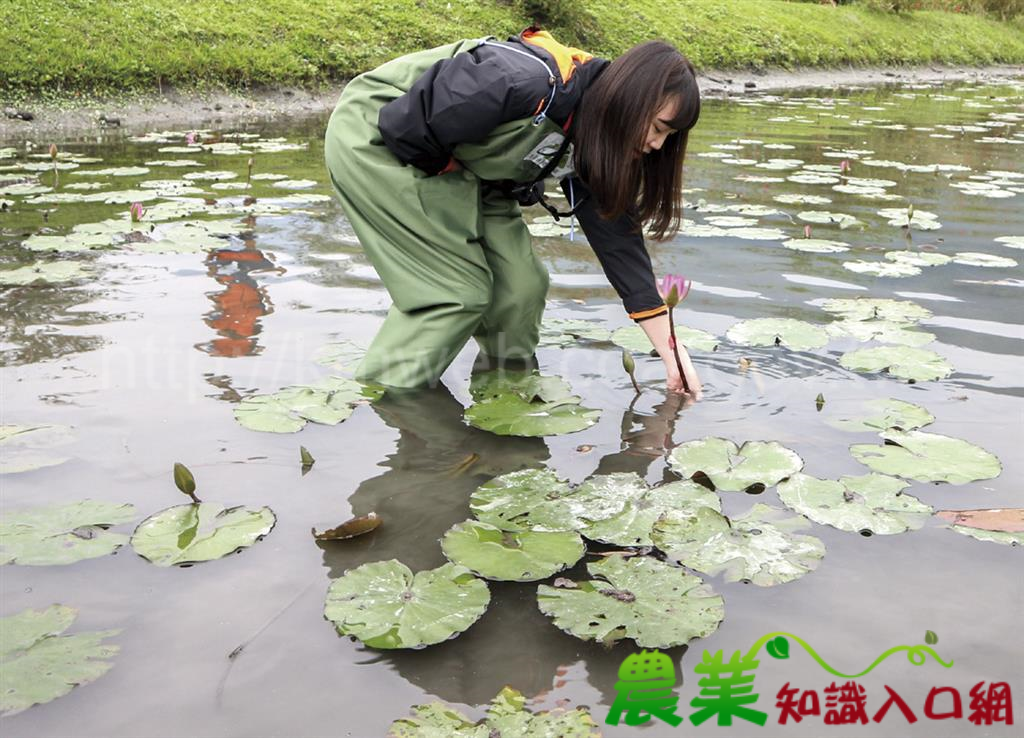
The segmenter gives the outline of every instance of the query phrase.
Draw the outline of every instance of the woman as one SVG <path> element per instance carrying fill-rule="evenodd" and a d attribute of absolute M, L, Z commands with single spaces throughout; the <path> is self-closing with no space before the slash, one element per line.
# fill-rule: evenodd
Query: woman
<path fill-rule="evenodd" d="M 357 378 L 395 387 L 432 386 L 472 335 L 490 359 L 529 359 L 535 351 L 549 278 L 534 252 L 519 206 L 543 200 L 543 178 L 559 178 L 572 210 L 630 316 L 642 326 L 664 363 L 668 389 L 682 393 L 684 385 L 670 348 L 667 309 L 658 291 L 640 228 L 645 226 L 658 240 L 676 232 L 681 214 L 681 176 L 688 132 L 699 116 L 699 93 L 692 66 L 674 47 L 662 42 L 643 43 L 610 62 L 558 43 L 546 32 L 531 27 L 503 44 L 492 39 L 468 40 L 398 58 L 350 81 L 331 117 L 325 137 L 325 155 L 332 182 L 358 238 L 392 298 L 394 305 L 357 372 Z M 679 347 L 689 391 L 699 393 L 700 383 L 685 350 Z"/>

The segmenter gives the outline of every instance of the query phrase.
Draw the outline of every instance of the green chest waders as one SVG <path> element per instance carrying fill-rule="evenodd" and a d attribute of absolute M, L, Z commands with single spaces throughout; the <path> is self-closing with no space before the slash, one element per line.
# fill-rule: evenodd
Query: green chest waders
<path fill-rule="evenodd" d="M 357 370 L 357 378 L 395 387 L 433 386 L 470 337 L 475 337 L 483 352 L 493 358 L 527 359 L 535 350 L 550 277 L 534 252 L 518 203 L 487 184 L 491 181 L 529 182 L 541 172 L 562 141 L 562 129 L 547 119 L 525 118 L 498 126 L 481 142 L 456 146 L 454 156 L 466 169 L 433 177 L 400 162 L 384 144 L 377 126 L 380 107 L 403 94 L 425 70 L 438 61 L 472 49 L 481 42 L 469 40 L 399 58 L 352 80 L 346 87 L 330 119 L 325 138 L 325 157 L 335 191 L 365 252 L 394 301 L 384 323 Z"/>

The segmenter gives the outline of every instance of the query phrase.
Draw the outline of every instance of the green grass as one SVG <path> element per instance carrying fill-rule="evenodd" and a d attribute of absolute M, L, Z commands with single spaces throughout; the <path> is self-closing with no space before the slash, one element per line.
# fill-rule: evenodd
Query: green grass
<path fill-rule="evenodd" d="M 66 0 L 60 3 L 35 0 L 3 0 L 0 9 L 0 91 L 3 96 L 36 91 L 51 95 L 155 89 L 159 83 L 191 88 L 288 84 L 312 85 L 349 78 L 396 55 L 466 37 L 513 34 L 529 23 L 522 0 L 397 0 L 388 4 L 363 0 L 123 0 Z M 1024 63 L 1024 28 L 1020 22 L 1001 23 L 978 16 L 932 12 L 892 15 L 854 6 L 835 7 L 778 0 L 635 0 L 552 0 L 531 3 L 551 8 L 552 30 L 563 40 L 611 57 L 640 41 L 659 36 L 675 43 L 702 69 L 776 66 L 901 65 L 935 62 L 969 64 Z"/>

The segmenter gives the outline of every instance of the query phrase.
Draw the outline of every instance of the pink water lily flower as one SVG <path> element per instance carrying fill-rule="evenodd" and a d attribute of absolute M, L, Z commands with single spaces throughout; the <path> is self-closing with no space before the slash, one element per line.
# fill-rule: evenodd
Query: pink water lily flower
<path fill-rule="evenodd" d="M 187 145 L 192 145 L 196 142 L 197 138 L 197 134 L 194 132 L 189 132 L 186 136 L 185 140 Z"/>
<path fill-rule="evenodd" d="M 672 275 L 671 274 L 663 277 L 659 286 L 659 294 L 665 302 L 668 307 L 672 308 L 685 299 L 691 287 L 691 280 L 687 279 L 680 275 Z"/>
<path fill-rule="evenodd" d="M 134 223 L 140 222 L 145 210 L 141 202 L 134 202 L 130 207 L 130 213 L 131 221 Z"/>
<path fill-rule="evenodd" d="M 851 168 L 850 161 L 843 159 L 840 164 L 840 173 L 843 174 L 849 172 Z"/>

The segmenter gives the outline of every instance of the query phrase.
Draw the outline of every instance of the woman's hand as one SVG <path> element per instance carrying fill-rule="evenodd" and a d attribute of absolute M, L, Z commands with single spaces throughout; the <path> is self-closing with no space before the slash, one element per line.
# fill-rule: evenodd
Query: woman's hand
<path fill-rule="evenodd" d="M 702 394 L 702 386 L 694 366 L 685 348 L 677 346 L 680 360 L 686 377 L 689 393 L 695 400 L 700 398 Z M 683 382 L 680 376 L 674 356 L 670 350 L 668 356 L 663 358 L 663 362 L 666 371 L 667 385 L 670 392 L 681 394 L 685 392 Z"/>

